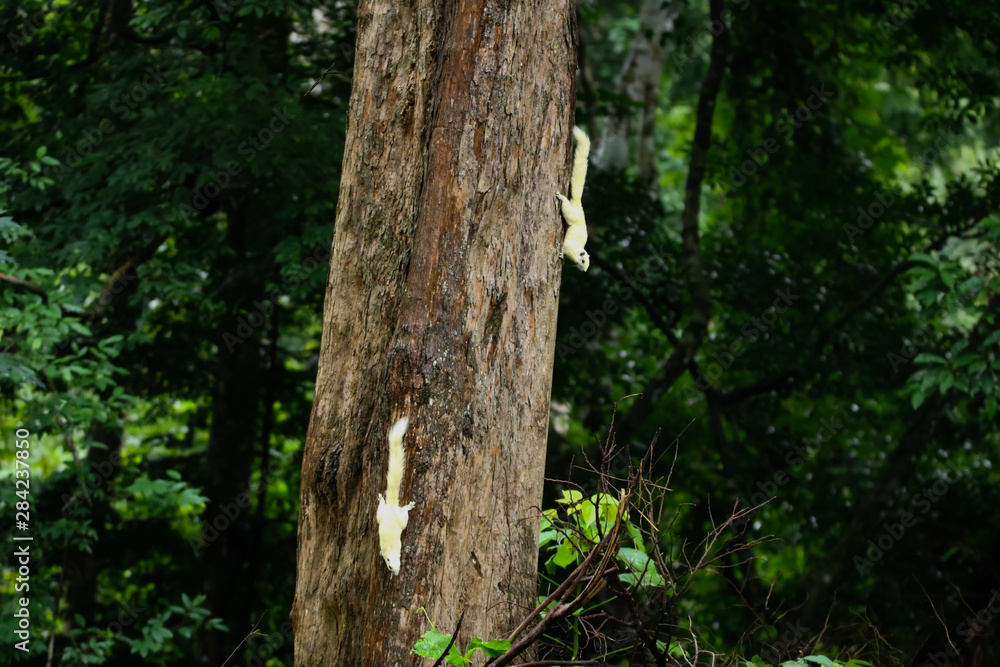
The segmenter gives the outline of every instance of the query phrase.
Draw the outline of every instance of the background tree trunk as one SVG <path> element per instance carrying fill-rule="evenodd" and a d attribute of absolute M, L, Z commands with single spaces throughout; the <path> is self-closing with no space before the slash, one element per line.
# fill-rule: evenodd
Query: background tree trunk
<path fill-rule="evenodd" d="M 440 631 L 451 632 L 460 613 L 466 613 L 459 639 L 504 637 L 535 602 L 537 543 L 560 278 L 562 225 L 553 192 L 568 187 L 574 83 L 574 13 L 568 0 L 538 0 L 515 3 L 475 0 L 404 3 L 376 0 L 359 6 L 355 73 L 315 398 L 303 462 L 296 597 L 293 611 L 296 666 L 419 664 L 411 646 L 429 626 L 418 607 L 425 606 Z M 410 417 L 401 502 L 416 502 L 404 534 L 401 575 L 393 577 L 380 558 L 375 514 L 378 492 L 384 493 L 388 427 L 403 414 Z"/>
<path fill-rule="evenodd" d="M 682 0 L 642 0 L 639 15 L 639 28 L 623 66 L 615 92 L 627 95 L 632 102 L 642 103 L 638 116 L 637 163 L 641 180 L 653 189 L 658 187 L 656 168 L 655 122 L 658 111 L 664 35 L 674 33 L 675 21 L 683 9 Z M 629 166 L 629 139 L 633 117 L 632 111 L 624 112 L 618 110 L 609 117 L 594 162 L 604 168 L 622 170 Z"/>

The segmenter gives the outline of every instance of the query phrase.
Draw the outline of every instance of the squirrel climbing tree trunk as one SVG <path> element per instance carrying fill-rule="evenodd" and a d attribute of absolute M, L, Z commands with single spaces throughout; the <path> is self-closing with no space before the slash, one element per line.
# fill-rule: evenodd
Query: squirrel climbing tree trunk
<path fill-rule="evenodd" d="M 561 266 L 562 223 L 554 193 L 568 183 L 574 101 L 575 14 L 570 0 L 527 0 L 515 3 L 486 0 L 368 0 L 359 3 L 355 70 L 314 404 L 303 458 L 296 595 L 293 611 L 296 666 L 417 665 L 424 660 L 411 653 L 414 642 L 430 627 L 419 607 L 425 607 L 439 630 L 450 633 L 464 612 L 458 644 L 463 647 L 472 636 L 503 639 L 535 603 L 537 545 Z M 385 491 L 388 428 L 401 416 L 409 416 L 400 503 L 415 502 L 403 534 L 400 574 L 393 577 L 380 556 L 376 513 L 378 494 Z"/>

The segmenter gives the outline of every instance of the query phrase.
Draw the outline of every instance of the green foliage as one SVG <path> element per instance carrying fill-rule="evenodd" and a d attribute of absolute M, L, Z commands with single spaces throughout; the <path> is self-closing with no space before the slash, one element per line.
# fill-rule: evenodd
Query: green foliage
<path fill-rule="evenodd" d="M 564 506 L 568 522 L 559 521 L 557 509 L 544 510 L 541 519 L 540 547 L 552 552 L 545 562 L 546 571 L 551 575 L 555 573 L 556 569 L 578 564 L 595 544 L 612 529 L 619 512 L 619 501 L 609 493 L 598 493 L 586 498 L 578 490 L 564 490 L 562 497 L 555 501 Z M 623 512 L 622 525 L 634 546 L 628 547 L 616 544 L 616 560 L 625 567 L 618 576 L 625 585 L 644 587 L 660 587 L 666 584 L 646 550 L 645 542 L 639 528 L 629 520 L 628 512 Z"/>
<path fill-rule="evenodd" d="M 163 2 L 93 6 L 22 2 L 0 11 L 5 44 L 0 120 L 6 140 L 0 154 L 0 426 L 6 434 L 25 427 L 31 434 L 33 660 L 53 647 L 53 663 L 191 664 L 202 647 L 217 646 L 221 665 L 254 621 L 277 626 L 287 617 L 293 578 L 301 441 L 308 419 L 321 323 L 322 286 L 326 276 L 346 114 L 354 17 L 351 3 L 246 2 L 231 3 Z M 15 578 L 3 569 L 0 630 L 12 636 Z M 12 442 L 0 442 L 0 484 L 13 486 Z M 266 321 L 227 350 L 224 334 L 259 316 Z M 247 662 L 261 647 L 253 638 L 231 660 Z M 269 664 L 291 664 L 291 641 L 269 659 Z M 332 62 L 335 71 L 305 99 L 302 94 Z M 132 607 L 145 609 L 123 629 L 117 616 Z M 242 401 L 222 396 L 230 386 L 246 391 Z M 12 516 L 10 497 L 0 494 L 0 510 Z M 220 424 L 237 424 L 242 432 L 212 429 Z M 61 563 L 81 564 L 64 577 Z M 240 377 L 222 379 L 222 371 L 235 368 Z"/>
<path fill-rule="evenodd" d="M 797 660 L 783 662 L 777 667 L 810 667 L 814 664 L 826 667 L 875 667 L 869 662 L 858 659 L 853 659 L 846 662 L 831 659 L 821 655 L 810 655 Z M 750 661 L 744 661 L 744 667 L 773 667 L 758 656 L 754 656 Z"/>
<path fill-rule="evenodd" d="M 115 643 L 129 648 L 129 653 L 141 656 L 145 664 L 167 665 L 175 662 L 183 653 L 175 643 L 179 640 L 190 641 L 197 629 L 204 628 L 223 631 L 227 629 L 219 618 L 212 618 L 208 609 L 204 607 L 205 595 L 199 595 L 193 598 L 182 593 L 180 605 L 171 605 L 164 611 L 146 619 L 141 618 L 135 629 L 136 636 L 110 631 L 106 628 L 84 627 L 85 619 L 79 615 L 74 619 L 80 627 L 69 632 L 75 645 L 67 648 L 62 659 L 70 664 L 103 664 L 112 656 Z"/>
<path fill-rule="evenodd" d="M 455 644 L 451 644 L 451 636 L 438 631 L 428 617 L 428 621 L 432 625 L 431 629 L 424 633 L 414 646 L 413 652 L 424 657 L 437 660 L 448 651 L 445 659 L 448 664 L 458 667 L 473 663 L 473 657 L 476 651 L 481 651 L 489 657 L 498 657 L 511 648 L 511 642 L 504 640 L 496 640 L 484 641 L 476 637 L 472 638 L 463 653 Z M 426 614 L 426 610 L 419 608 Z"/>
<path fill-rule="evenodd" d="M 911 376 L 909 384 L 914 408 L 919 407 L 934 389 L 944 396 L 950 391 L 966 398 L 982 400 L 984 417 L 991 420 L 997 413 L 996 389 L 1000 386 L 1000 330 L 996 329 L 997 316 L 989 302 L 989 295 L 1000 289 L 1000 262 L 997 257 L 1000 246 L 1000 215 L 993 214 L 981 221 L 982 234 L 972 238 L 950 237 L 939 252 L 913 254 L 910 259 L 918 265 L 908 272 L 911 278 L 908 290 L 922 318 L 924 339 L 940 337 L 947 348 L 943 355 L 930 352 L 919 352 L 912 361 L 924 367 Z"/>
<path fill-rule="evenodd" d="M 591 226 L 592 268 L 584 280 L 569 271 L 563 276 L 547 470 L 560 471 L 585 454 L 593 461 L 593 434 L 606 432 L 615 400 L 642 391 L 618 404 L 616 440 L 625 451 L 614 474 L 643 454 L 654 432 L 681 441 L 678 459 L 653 468 L 654 478 L 677 466 L 670 503 L 678 508 L 671 540 L 694 543 L 734 510 L 763 505 L 748 518 L 744 540 L 775 534 L 781 541 L 754 548 L 754 557 L 693 582 L 684 610 L 700 620 L 702 646 L 731 647 L 764 616 L 810 614 L 809 633 L 835 620 L 843 630 L 823 636 L 833 646 L 882 645 L 879 664 L 920 660 L 911 654 L 924 645 L 945 646 L 948 639 L 922 603 L 927 594 L 962 619 L 969 613 L 957 593 L 978 595 L 975 610 L 987 605 L 980 588 L 996 546 L 997 467 L 997 258 L 996 213 L 1000 208 L 1000 174 L 996 153 L 1000 124 L 994 109 L 1000 82 L 984 37 L 998 26 L 995 12 L 977 1 L 960 7 L 919 3 L 865 3 L 851 5 L 734 3 L 730 25 L 731 50 L 714 114 L 698 220 L 700 252 L 711 301 L 706 333 L 678 380 L 666 383 L 668 366 L 692 320 L 682 221 L 699 100 L 712 42 L 705 3 L 685 5 L 663 45 L 665 70 L 655 111 L 656 184 L 640 184 L 634 169 L 640 146 L 630 140 L 625 172 L 593 165 L 583 203 Z M 590 73 L 586 96 L 577 111 L 601 129 L 631 37 L 641 30 L 637 8 L 596 0 L 580 5 Z M 865 573 L 845 564 L 864 553 L 906 511 L 918 519 Z M 571 540 L 553 535 L 542 558 L 546 573 L 580 560 Z M 914 572 L 928 591 L 915 592 L 897 580 L 899 571 Z M 880 634 L 857 628 L 857 615 L 872 619 Z M 848 537 L 859 541 L 860 550 L 840 552 Z M 808 102 L 822 87 L 830 93 L 822 104 Z M 758 629 L 751 641 L 767 644 L 768 633 Z M 555 638 L 572 646 L 572 628 Z M 889 629 L 896 639 L 891 647 L 881 643 Z M 782 655 L 799 645 L 779 645 Z"/>

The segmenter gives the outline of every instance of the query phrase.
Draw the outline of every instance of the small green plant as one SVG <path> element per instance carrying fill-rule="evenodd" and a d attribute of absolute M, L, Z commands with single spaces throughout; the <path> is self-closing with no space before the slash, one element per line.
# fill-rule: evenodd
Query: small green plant
<path fill-rule="evenodd" d="M 552 575 L 558 567 L 565 567 L 578 562 L 601 537 L 612 530 L 619 510 L 619 500 L 607 493 L 599 493 L 586 498 L 578 490 L 563 490 L 563 496 L 555 501 L 564 506 L 571 525 L 559 526 L 557 509 L 544 510 L 541 520 L 540 548 L 548 547 L 553 552 L 545 564 L 547 572 Z M 618 546 L 615 553 L 617 561 L 626 567 L 617 575 L 626 586 L 661 587 L 667 584 L 649 555 L 641 531 L 630 521 L 626 510 L 622 518 L 622 525 L 634 544 L 630 547 Z"/>
<path fill-rule="evenodd" d="M 871 663 L 858 659 L 853 659 L 847 662 L 837 660 L 833 660 L 825 656 L 820 655 L 818 656 L 806 656 L 797 660 L 783 662 L 777 667 L 814 667 L 814 665 L 819 665 L 823 667 L 874 667 Z M 743 663 L 744 667 L 775 667 L 764 661 L 758 656 L 754 656 L 752 659 Z"/>
<path fill-rule="evenodd" d="M 422 606 L 418 611 L 423 611 L 432 629 L 424 633 L 415 645 L 413 651 L 420 656 L 437 660 L 447 651 L 446 660 L 448 664 L 458 667 L 472 663 L 472 657 L 477 650 L 482 650 L 488 657 L 498 657 L 511 648 L 511 642 L 506 640 L 496 640 L 484 641 L 478 637 L 473 637 L 463 653 L 452 641 L 452 636 L 438 631 L 425 610 Z"/>

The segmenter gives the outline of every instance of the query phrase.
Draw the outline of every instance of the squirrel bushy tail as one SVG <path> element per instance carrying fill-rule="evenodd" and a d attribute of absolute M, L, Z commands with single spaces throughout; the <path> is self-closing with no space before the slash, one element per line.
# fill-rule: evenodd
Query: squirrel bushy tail
<path fill-rule="evenodd" d="M 389 445 L 389 456 L 385 499 L 388 504 L 395 506 L 399 504 L 399 492 L 405 465 L 406 454 L 403 445 L 403 440 L 408 424 L 408 418 L 404 417 L 396 422 L 391 428 L 388 435 Z"/>

